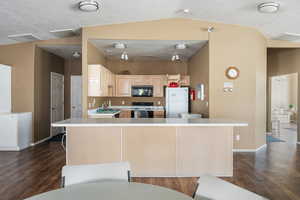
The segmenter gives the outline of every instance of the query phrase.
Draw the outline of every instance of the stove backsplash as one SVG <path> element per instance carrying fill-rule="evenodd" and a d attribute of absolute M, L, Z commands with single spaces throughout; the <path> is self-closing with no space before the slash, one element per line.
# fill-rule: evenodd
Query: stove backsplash
<path fill-rule="evenodd" d="M 104 103 L 108 103 L 109 99 L 111 101 L 111 105 L 114 106 L 131 106 L 132 104 L 132 102 L 153 102 L 154 104 L 154 106 L 164 106 L 165 104 L 165 99 L 162 97 L 88 97 L 88 101 L 89 109 L 91 109 L 99 107 Z"/>

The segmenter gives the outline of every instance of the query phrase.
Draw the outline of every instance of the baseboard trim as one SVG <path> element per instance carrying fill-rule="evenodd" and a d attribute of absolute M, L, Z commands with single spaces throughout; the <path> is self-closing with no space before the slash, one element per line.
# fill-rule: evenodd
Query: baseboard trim
<path fill-rule="evenodd" d="M 20 151 L 21 149 L 17 146 L 13 146 L 15 147 L 0 147 L 0 151 Z"/>
<path fill-rule="evenodd" d="M 266 147 L 268 145 L 266 144 L 265 144 L 261 146 L 256 149 L 233 149 L 233 152 L 256 152 Z"/>
<path fill-rule="evenodd" d="M 34 146 L 42 143 L 47 141 L 53 137 L 51 136 L 48 137 L 43 139 L 37 142 L 31 144 L 30 146 Z"/>
<path fill-rule="evenodd" d="M 262 150 L 263 148 L 267 147 L 267 144 L 265 144 L 261 146 L 256 149 L 256 151 Z"/>

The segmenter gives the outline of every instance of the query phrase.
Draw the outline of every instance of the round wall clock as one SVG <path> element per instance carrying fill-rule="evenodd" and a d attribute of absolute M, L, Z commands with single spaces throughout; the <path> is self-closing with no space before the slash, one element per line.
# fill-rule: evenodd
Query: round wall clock
<path fill-rule="evenodd" d="M 239 69 L 237 67 L 231 66 L 227 68 L 225 72 L 226 77 L 229 79 L 233 80 L 238 78 L 240 73 Z"/>

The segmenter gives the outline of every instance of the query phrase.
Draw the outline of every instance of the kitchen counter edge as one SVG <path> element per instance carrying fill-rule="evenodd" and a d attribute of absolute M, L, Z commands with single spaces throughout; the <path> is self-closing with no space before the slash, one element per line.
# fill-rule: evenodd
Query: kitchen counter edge
<path fill-rule="evenodd" d="M 184 126 L 192 126 L 213 127 L 244 127 L 249 125 L 245 122 L 234 121 L 236 120 L 222 119 L 188 119 L 166 118 L 149 118 L 145 119 L 141 118 L 137 119 L 127 118 L 111 118 L 109 119 L 68 119 L 63 121 L 52 123 L 52 127 L 111 127 L 122 126 L 120 127 L 133 126 L 179 126 L 177 127 Z"/>

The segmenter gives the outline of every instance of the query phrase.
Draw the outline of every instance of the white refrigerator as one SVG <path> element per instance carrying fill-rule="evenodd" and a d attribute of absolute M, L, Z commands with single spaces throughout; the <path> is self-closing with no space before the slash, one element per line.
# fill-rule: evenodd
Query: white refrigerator
<path fill-rule="evenodd" d="M 166 117 L 169 118 L 179 118 L 181 113 L 188 113 L 189 107 L 189 89 L 186 87 L 182 88 L 166 88 Z"/>

